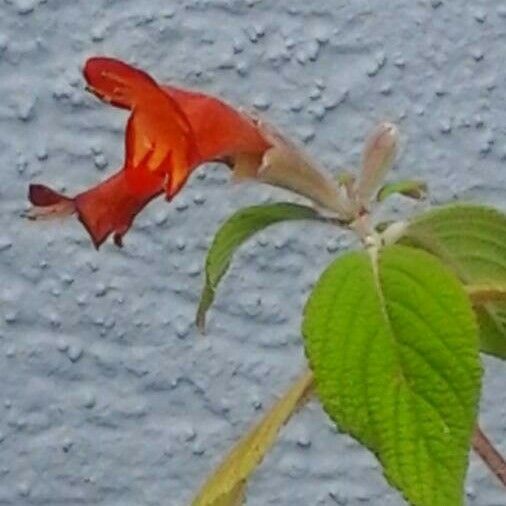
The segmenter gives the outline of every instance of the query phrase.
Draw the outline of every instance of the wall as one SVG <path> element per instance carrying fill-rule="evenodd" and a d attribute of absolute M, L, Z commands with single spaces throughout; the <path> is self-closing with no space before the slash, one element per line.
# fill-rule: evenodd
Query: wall
<path fill-rule="evenodd" d="M 0 373 L 0 505 L 186 505 L 206 475 L 251 421 L 257 417 L 305 366 L 299 330 L 301 309 L 313 282 L 329 260 L 353 242 L 351 237 L 327 226 L 287 225 L 266 231 L 246 245 L 237 257 L 210 314 L 208 334 L 202 338 L 192 323 L 201 284 L 204 253 L 219 223 L 234 210 L 251 202 L 286 199 L 288 195 L 270 188 L 230 185 L 227 169 L 210 165 L 199 170 L 172 205 L 157 201 L 139 217 L 122 251 L 107 243 L 98 253 L 75 221 L 34 224 L 19 218 L 25 208 L 28 182 L 42 181 L 73 193 L 92 184 L 122 164 L 124 113 L 104 105 L 85 92 L 80 68 L 87 57 L 98 54 L 114 55 L 144 67 L 159 79 L 216 93 L 235 104 L 256 108 L 299 141 L 331 171 L 358 165 L 363 138 L 379 119 L 395 121 L 403 133 L 403 150 L 395 171 L 399 176 L 424 178 L 430 185 L 433 202 L 445 202 L 457 196 L 505 207 L 506 66 L 506 7 L 502 1 L 454 1 L 224 0 L 146 1 L 122 0 L 1 0 L 0 5 Z M 279 443 L 250 483 L 248 505 L 402 505 L 401 497 L 387 486 L 374 458 L 345 435 L 339 435 L 314 401 L 283 430 Z M 506 395 L 504 366 L 487 358 L 481 424 L 506 453 Z M 473 455 L 466 489 L 470 506 L 504 505 L 504 492 Z M 398 201 L 390 211 L 407 206 Z"/>

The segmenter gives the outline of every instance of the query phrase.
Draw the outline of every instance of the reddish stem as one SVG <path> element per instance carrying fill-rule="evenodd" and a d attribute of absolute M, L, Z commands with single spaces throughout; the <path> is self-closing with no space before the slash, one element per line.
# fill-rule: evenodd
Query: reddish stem
<path fill-rule="evenodd" d="M 489 469 L 499 480 L 506 488 L 506 461 L 493 445 L 480 428 L 477 425 L 474 434 L 472 444 L 473 448 Z"/>

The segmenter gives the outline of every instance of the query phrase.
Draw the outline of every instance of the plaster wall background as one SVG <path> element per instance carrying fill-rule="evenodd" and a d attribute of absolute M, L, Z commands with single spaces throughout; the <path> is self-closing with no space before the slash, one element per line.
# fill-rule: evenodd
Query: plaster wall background
<path fill-rule="evenodd" d="M 429 183 L 433 202 L 446 202 L 457 195 L 505 208 L 506 116 L 506 3 L 500 0 L 392 0 L 387 2 L 326 0 L 145 0 L 0 0 L 0 505 L 178 506 L 187 504 L 204 478 L 231 445 L 305 366 L 299 329 L 301 310 L 313 282 L 331 258 L 353 243 L 351 237 L 324 226 L 286 224 L 262 233 L 241 249 L 210 313 L 207 337 L 201 338 L 192 323 L 201 285 L 204 254 L 216 228 L 229 213 L 247 204 L 290 198 L 280 190 L 263 187 L 230 185 L 227 169 L 210 165 L 199 170 L 171 205 L 157 201 L 139 216 L 121 251 L 109 243 L 96 253 L 80 225 L 73 221 L 35 225 L 18 218 L 25 208 L 28 182 L 42 181 L 73 193 L 96 182 L 122 164 L 125 114 L 98 102 L 84 91 L 80 68 L 87 57 L 99 54 L 113 55 L 141 66 L 161 80 L 216 93 L 232 103 L 256 109 L 301 142 L 331 171 L 358 165 L 363 138 L 377 121 L 388 119 L 400 125 L 404 147 L 394 173 L 400 176 L 423 178 Z M 278 443 L 251 482 L 247 505 L 403 505 L 401 497 L 387 486 L 374 458 L 345 435 L 338 435 L 317 403 L 312 402 L 284 429 Z M 487 358 L 481 422 L 501 450 L 506 453 L 506 372 L 499 362 Z M 470 506 L 499 506 L 505 503 L 504 492 L 473 455 L 466 489 Z M 398 200 L 389 211 L 407 207 Z"/>

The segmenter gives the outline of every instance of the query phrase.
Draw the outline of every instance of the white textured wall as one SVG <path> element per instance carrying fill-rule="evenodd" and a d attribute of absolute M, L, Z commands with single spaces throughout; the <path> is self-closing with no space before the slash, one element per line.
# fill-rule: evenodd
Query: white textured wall
<path fill-rule="evenodd" d="M 80 68 L 88 56 L 106 53 L 140 65 L 160 79 L 213 92 L 236 104 L 257 108 L 300 141 L 331 170 L 358 164 L 363 136 L 380 119 L 398 122 L 405 139 L 397 174 L 427 179 L 438 202 L 460 195 L 505 207 L 506 111 L 506 5 L 504 1 L 228 0 L 0 0 L 0 505 L 185 506 L 204 477 L 246 427 L 302 369 L 304 361 L 299 330 L 301 309 L 312 284 L 328 261 L 352 240 L 327 226 L 290 224 L 266 231 L 242 248 L 211 312 L 207 337 L 199 336 L 192 322 L 201 284 L 203 258 L 210 239 L 222 219 L 242 205 L 288 195 L 266 188 L 231 186 L 225 168 L 208 166 L 198 171 L 172 205 L 157 201 L 139 217 L 122 251 L 107 243 L 98 254 L 77 222 L 34 224 L 18 218 L 25 207 L 28 182 L 44 181 L 71 192 L 85 188 L 117 168 L 122 162 L 124 113 L 99 103 L 84 91 Z M 315 401 L 290 423 L 250 486 L 248 505 L 402 505 L 399 495 L 388 488 L 374 459 L 346 436 L 337 434 Z M 506 453 L 506 370 L 498 361 L 488 360 L 481 422 Z M 504 492 L 473 456 L 467 486 L 469 505 L 498 506 L 506 503 Z"/>

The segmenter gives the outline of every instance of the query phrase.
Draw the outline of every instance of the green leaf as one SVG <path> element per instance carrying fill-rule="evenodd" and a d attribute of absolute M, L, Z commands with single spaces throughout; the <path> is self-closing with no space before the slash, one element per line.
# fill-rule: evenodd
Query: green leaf
<path fill-rule="evenodd" d="M 407 197 L 419 200 L 426 197 L 428 189 L 425 182 L 412 180 L 407 180 L 390 183 L 385 185 L 379 190 L 377 196 L 377 201 L 381 202 L 394 194 L 400 194 Z"/>
<path fill-rule="evenodd" d="M 247 479 L 260 463 L 268 450 L 272 447 L 282 426 L 287 423 L 291 416 L 306 397 L 311 387 L 313 379 L 312 373 L 308 371 L 295 382 L 258 424 L 254 425 L 250 431 L 235 445 L 217 469 L 208 479 L 194 500 L 191 506 L 239 506 L 243 504 Z"/>
<path fill-rule="evenodd" d="M 480 285 L 506 285 L 506 215 L 494 209 L 482 206 L 463 204 L 455 204 L 434 209 L 413 220 L 406 230 L 403 242 L 425 249 L 437 256 L 454 271 L 465 284 Z M 480 331 L 481 350 L 506 360 L 506 301 L 484 304 L 476 309 Z"/>
<path fill-rule="evenodd" d="M 214 299 L 217 285 L 228 270 L 233 254 L 247 240 L 256 233 L 271 225 L 282 221 L 312 219 L 319 220 L 324 220 L 314 209 L 307 206 L 289 203 L 275 203 L 277 204 L 261 205 L 245 208 L 232 215 L 221 227 L 218 231 L 208 252 L 205 269 L 205 282 L 196 316 L 196 323 L 202 332 L 205 327 L 205 320 L 206 314 Z"/>
<path fill-rule="evenodd" d="M 385 248 L 375 255 L 364 252 L 349 253 L 334 261 L 322 275 L 308 301 L 303 324 L 306 352 L 315 376 L 316 391 L 326 410 L 339 427 L 352 435 L 375 453 L 382 464 L 388 481 L 400 490 L 411 504 L 417 506 L 459 506 L 463 504 L 463 489 L 471 438 L 475 423 L 481 376 L 476 325 L 469 300 L 460 282 L 434 257 L 426 252 L 404 246 L 393 245 Z"/>

